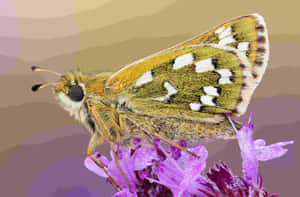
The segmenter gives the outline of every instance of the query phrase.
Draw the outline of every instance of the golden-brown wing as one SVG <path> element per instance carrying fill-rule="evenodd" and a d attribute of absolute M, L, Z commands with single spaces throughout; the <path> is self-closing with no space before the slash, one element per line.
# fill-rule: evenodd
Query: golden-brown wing
<path fill-rule="evenodd" d="M 170 53 L 175 50 L 177 51 L 181 48 L 184 48 L 192 45 L 207 44 L 216 44 L 220 46 L 229 46 L 235 48 L 240 52 L 245 54 L 253 68 L 252 71 L 257 83 L 260 81 L 267 64 L 269 53 L 269 44 L 267 30 L 263 17 L 258 14 L 250 14 L 252 15 L 243 16 L 230 20 L 227 22 L 214 28 L 208 32 L 167 49 L 132 63 L 124 67 L 109 78 L 106 83 L 106 88 L 110 90 L 113 93 L 117 93 L 123 90 L 128 85 L 137 79 L 145 73 L 166 61 L 168 57 L 163 54 Z"/>

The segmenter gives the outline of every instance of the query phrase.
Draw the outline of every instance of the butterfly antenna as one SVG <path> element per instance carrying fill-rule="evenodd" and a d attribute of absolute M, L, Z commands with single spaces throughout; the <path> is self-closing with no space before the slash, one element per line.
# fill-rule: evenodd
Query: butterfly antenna
<path fill-rule="evenodd" d="M 62 76 L 62 74 L 58 73 L 57 72 L 46 69 L 41 68 L 36 66 L 31 66 L 31 70 L 34 71 L 42 71 L 52 73 L 58 76 Z"/>
<path fill-rule="evenodd" d="M 42 88 L 46 87 L 50 85 L 56 86 L 55 85 L 57 84 L 55 83 L 47 83 L 43 84 L 36 84 L 32 86 L 32 91 L 35 92 Z"/>

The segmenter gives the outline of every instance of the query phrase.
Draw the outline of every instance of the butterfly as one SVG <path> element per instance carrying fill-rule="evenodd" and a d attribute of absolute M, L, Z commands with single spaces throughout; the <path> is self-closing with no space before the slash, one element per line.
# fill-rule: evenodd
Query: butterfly
<path fill-rule="evenodd" d="M 120 70 L 114 73 L 84 74 L 79 71 L 73 71 L 64 75 L 38 67 L 33 66 L 31 70 L 51 72 L 60 76 L 59 81 L 54 83 L 37 84 L 32 87 L 33 92 L 49 85 L 53 85 L 56 98 L 61 106 L 84 125 L 91 134 L 91 138 L 88 147 L 88 155 L 92 154 L 97 146 L 102 144 L 105 140 L 114 144 L 118 143 L 125 146 L 130 144 L 132 138 L 142 138 L 146 144 L 154 138 L 159 138 L 173 145 L 180 140 L 184 140 L 190 145 L 198 144 L 203 139 L 229 138 L 234 137 L 235 133 L 224 114 L 229 113 L 237 117 L 245 113 L 253 92 L 261 80 L 267 66 L 269 54 L 269 45 L 267 29 L 263 17 L 257 13 L 233 19 L 218 26 L 203 34 L 125 66 Z"/>

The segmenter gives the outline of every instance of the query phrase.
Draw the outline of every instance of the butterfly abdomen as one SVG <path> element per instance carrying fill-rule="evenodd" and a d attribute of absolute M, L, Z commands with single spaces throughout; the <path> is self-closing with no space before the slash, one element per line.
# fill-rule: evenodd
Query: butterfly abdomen
<path fill-rule="evenodd" d="M 123 145 L 128 141 L 128 139 L 137 137 L 142 139 L 146 142 L 152 143 L 151 135 L 148 135 L 147 131 L 156 133 L 166 138 L 175 142 L 179 142 L 180 140 L 184 140 L 188 146 L 193 146 L 208 141 L 218 138 L 224 139 L 233 138 L 235 137 L 235 133 L 230 124 L 228 120 L 226 119 L 218 123 L 206 122 L 187 120 L 169 117 L 163 117 L 141 116 L 137 116 L 133 114 L 128 114 L 123 118 L 122 123 L 124 131 L 124 135 L 122 138 Z"/>

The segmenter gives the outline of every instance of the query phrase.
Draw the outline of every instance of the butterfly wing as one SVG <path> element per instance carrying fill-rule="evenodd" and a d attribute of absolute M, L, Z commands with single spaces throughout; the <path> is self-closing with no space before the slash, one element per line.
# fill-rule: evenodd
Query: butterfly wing
<path fill-rule="evenodd" d="M 161 54 L 170 52 L 170 51 L 196 44 L 217 44 L 223 46 L 230 46 L 235 48 L 242 53 L 245 53 L 250 63 L 253 67 L 253 71 L 257 74 L 256 81 L 259 82 L 266 68 L 269 55 L 269 46 L 268 35 L 266 25 L 262 16 L 258 14 L 250 14 L 252 15 L 238 17 L 214 28 L 210 31 L 167 49 L 134 62 L 126 66 L 111 76 L 107 83 L 107 87 L 111 89 L 111 91 L 116 92 L 122 91 L 123 88 L 127 86 L 127 84 L 132 82 L 132 80 L 137 78 L 149 68 L 155 67 L 165 61 L 165 59 L 159 58 Z"/>
<path fill-rule="evenodd" d="M 114 95 L 118 95 L 121 102 L 126 101 L 126 104 L 131 110 L 141 114 L 159 116 L 184 117 L 188 119 L 202 119 L 214 121 L 221 117 L 219 114 L 228 113 L 232 113 L 237 116 L 244 113 L 254 90 L 261 78 L 266 67 L 268 56 L 268 41 L 266 27 L 262 17 L 254 13 L 253 15 L 245 16 L 234 19 L 215 28 L 211 31 L 168 49 L 133 63 L 125 67 L 110 77 L 106 83 L 106 89 Z"/>

